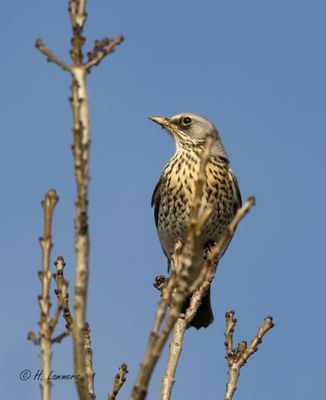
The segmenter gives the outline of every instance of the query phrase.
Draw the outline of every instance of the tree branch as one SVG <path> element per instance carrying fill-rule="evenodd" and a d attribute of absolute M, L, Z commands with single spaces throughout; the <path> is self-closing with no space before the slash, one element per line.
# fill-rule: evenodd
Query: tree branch
<path fill-rule="evenodd" d="M 70 67 L 61 60 L 50 51 L 52 50 L 47 49 L 41 39 L 37 39 L 35 45 L 36 48 L 43 54 L 47 57 L 47 61 L 55 63 L 57 65 L 65 71 L 70 71 Z"/>
<path fill-rule="evenodd" d="M 262 338 L 270 329 L 274 327 L 273 318 L 269 316 L 265 318 L 256 335 L 247 348 L 247 341 L 240 342 L 236 350 L 233 349 L 233 334 L 236 323 L 236 319 L 234 319 L 234 311 L 230 311 L 225 314 L 226 320 L 225 342 L 226 352 L 226 357 L 228 364 L 228 382 L 226 386 L 226 391 L 224 396 L 224 400 L 232 400 L 234 394 L 236 390 L 241 367 L 245 364 L 249 357 L 255 353 L 258 349 L 259 344 L 262 343 Z"/>
<path fill-rule="evenodd" d="M 126 374 L 128 373 L 128 369 L 127 364 L 123 363 L 119 368 L 118 372 L 115 377 L 114 384 L 112 391 L 109 394 L 107 400 L 115 400 L 118 393 L 126 380 Z"/>
<path fill-rule="evenodd" d="M 61 342 L 64 338 L 69 336 L 71 332 L 67 328 L 67 330 L 63 332 L 57 336 L 53 338 L 52 339 L 52 343 L 61 343 Z"/>
<path fill-rule="evenodd" d="M 40 343 L 40 338 L 34 333 L 36 332 L 30 331 L 29 330 L 27 337 L 27 339 L 31 341 L 34 345 L 39 345 Z"/>
<path fill-rule="evenodd" d="M 69 0 L 69 6 L 73 35 L 71 43 L 72 47 L 70 53 L 73 66 L 71 67 L 72 77 L 72 84 L 71 88 L 72 92 L 71 102 L 73 117 L 73 132 L 74 142 L 72 147 L 74 160 L 75 173 L 77 188 L 77 194 L 75 216 L 75 245 L 76 257 L 74 301 L 74 321 L 73 330 L 75 375 L 81 378 L 76 380 L 76 384 L 80 400 L 86 400 L 90 399 L 89 384 L 86 373 L 87 355 L 85 336 L 87 295 L 89 267 L 89 243 L 88 220 L 88 196 L 89 174 L 89 150 L 90 142 L 89 109 L 86 87 L 86 72 L 83 66 L 83 47 L 85 40 L 83 36 L 83 29 L 87 18 L 86 9 L 86 1 L 78 0 Z"/>
<path fill-rule="evenodd" d="M 197 291 L 194 292 L 191 298 L 189 307 L 186 311 L 185 315 L 180 315 L 174 326 L 172 339 L 169 348 L 169 353 L 168 360 L 164 376 L 162 380 L 162 386 L 160 400 L 169 400 L 171 397 L 172 389 L 175 382 L 175 375 L 178 363 L 183 347 L 183 340 L 186 329 L 195 316 L 198 309 L 201 304 L 201 300 L 207 291 L 214 277 L 214 271 L 209 271 L 204 281 Z"/>
<path fill-rule="evenodd" d="M 85 65 L 85 70 L 90 71 L 92 67 L 96 66 L 108 55 L 112 53 L 115 49 L 115 47 L 119 45 L 123 42 L 124 38 L 121 34 L 114 39 L 105 38 L 99 41 L 95 41 L 94 47 L 92 51 L 88 53 L 88 57 L 89 61 Z"/>
<path fill-rule="evenodd" d="M 191 298 L 190 305 L 186 312 L 185 316 L 179 317 L 175 325 L 170 345 L 169 356 L 165 373 L 162 381 L 161 400 L 169 400 L 171 397 L 172 390 L 175 380 L 175 375 L 178 362 L 181 354 L 184 335 L 187 327 L 195 316 L 198 309 L 201 304 L 201 300 L 206 293 L 214 277 L 214 268 L 218 260 L 223 254 L 225 247 L 233 237 L 237 226 L 243 217 L 247 214 L 249 210 L 254 204 L 254 198 L 250 197 L 237 212 L 230 224 L 216 244 L 207 252 L 206 257 L 201 269 L 201 273 L 197 280 L 200 282 L 200 287 L 194 293 Z M 196 227 L 196 223 L 192 226 Z"/>
<path fill-rule="evenodd" d="M 57 309 L 53 317 L 52 317 L 50 325 L 52 330 L 53 331 L 57 323 L 61 311 L 63 311 L 63 316 L 66 322 L 66 327 L 69 331 L 73 331 L 73 319 L 70 312 L 69 304 L 68 283 L 64 277 L 64 268 L 66 264 L 63 257 L 59 256 L 55 262 L 56 272 L 53 276 L 54 280 L 56 281 L 57 287 L 55 291 L 58 301 Z"/>
<path fill-rule="evenodd" d="M 93 369 L 93 353 L 91 343 L 90 332 L 90 328 L 88 323 L 86 321 L 84 331 L 85 339 L 85 343 L 86 357 L 85 361 L 86 367 L 86 373 L 88 389 L 89 396 L 91 400 L 95 400 L 96 396 L 95 397 L 94 386 L 94 381 L 95 373 Z"/>
<path fill-rule="evenodd" d="M 52 222 L 54 209 L 59 199 L 55 191 L 56 190 L 49 190 L 46 194 L 42 202 L 42 206 L 44 211 L 44 229 L 43 236 L 39 239 L 42 251 L 42 270 L 38 272 L 41 283 L 41 294 L 38 299 L 41 312 L 39 324 L 40 327 L 39 338 L 34 334 L 30 332 L 28 338 L 33 341 L 34 344 L 39 344 L 40 348 L 40 354 L 41 366 L 44 376 L 49 376 L 51 371 L 52 345 L 51 336 L 52 332 L 50 324 L 50 310 L 51 304 L 49 291 L 52 274 L 50 270 L 50 264 L 51 250 L 53 246 L 51 233 L 52 227 Z M 43 400 L 51 400 L 51 381 L 46 379 L 42 379 L 41 384 L 41 392 Z"/>

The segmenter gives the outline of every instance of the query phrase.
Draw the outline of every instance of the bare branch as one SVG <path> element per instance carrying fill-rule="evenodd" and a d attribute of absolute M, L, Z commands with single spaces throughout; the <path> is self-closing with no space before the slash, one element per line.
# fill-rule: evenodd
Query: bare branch
<path fill-rule="evenodd" d="M 64 338 L 69 336 L 71 332 L 67 328 L 67 330 L 63 332 L 57 336 L 53 338 L 52 339 L 52 343 L 61 343 L 61 342 Z"/>
<path fill-rule="evenodd" d="M 141 400 L 145 399 L 149 382 L 154 368 L 169 335 L 180 313 L 182 305 L 187 293 L 185 290 L 178 296 L 174 296 L 174 303 L 166 318 L 163 328 L 160 330 L 163 321 L 167 313 L 167 311 L 178 282 L 176 271 L 173 269 L 167 283 L 162 290 L 162 296 L 156 312 L 156 316 L 142 363 L 138 375 L 137 379 L 132 391 L 131 398 L 133 400 Z M 188 286 L 184 283 L 183 288 L 184 289 Z M 185 278 L 187 279 L 189 275 L 185 274 Z M 178 246 L 176 242 L 175 251 Z M 182 251 L 186 247 L 182 247 Z"/>
<path fill-rule="evenodd" d="M 68 8 L 70 15 L 73 36 L 71 41 L 72 45 L 70 53 L 73 65 L 76 66 L 81 66 L 83 63 L 83 47 L 85 43 L 85 39 L 83 36 L 83 31 L 85 23 L 87 18 L 86 7 L 86 0 L 69 0 L 69 8 Z"/>
<path fill-rule="evenodd" d="M 72 92 L 71 102 L 73 117 L 73 132 L 74 142 L 72 148 L 73 152 L 75 173 L 77 188 L 77 193 L 75 217 L 75 239 L 76 261 L 75 287 L 74 294 L 74 322 L 73 326 L 74 354 L 75 375 L 80 377 L 76 382 L 77 389 L 80 400 L 88 400 L 90 397 L 88 379 L 86 375 L 87 352 L 85 340 L 86 312 L 89 266 L 89 243 L 88 220 L 88 196 L 89 174 L 89 150 L 90 142 L 89 109 L 86 85 L 86 72 L 83 66 L 83 48 L 85 41 L 83 34 L 83 29 L 87 18 L 86 9 L 86 1 L 80 0 L 69 0 L 69 7 L 73 36 L 71 41 L 72 45 L 70 52 L 73 66 L 71 67 L 72 77 L 72 84 L 71 88 Z"/>
<path fill-rule="evenodd" d="M 249 197 L 243 205 L 242 207 L 237 210 L 236 214 L 228 227 L 224 232 L 218 243 L 215 244 L 207 254 L 207 258 L 205 262 L 208 268 L 210 268 L 218 262 L 224 253 L 225 248 L 229 242 L 232 238 L 239 223 L 249 211 L 252 206 L 255 205 L 255 197 Z"/>
<path fill-rule="evenodd" d="M 172 389 L 175 382 L 175 375 L 177 366 L 182 350 L 183 344 L 183 340 L 186 329 L 196 314 L 198 309 L 201 304 L 201 300 L 207 291 L 214 277 L 214 272 L 209 270 L 204 281 L 197 291 L 194 292 L 191 298 L 189 307 L 186 311 L 185 315 L 180 315 L 180 316 L 174 326 L 172 339 L 169 348 L 169 354 L 165 374 L 162 380 L 162 386 L 160 400 L 169 400 L 171 397 Z"/>
<path fill-rule="evenodd" d="M 55 191 L 56 190 L 49 190 L 46 194 L 42 202 L 42 206 L 44 211 L 44 229 L 43 236 L 39 239 L 42 251 L 42 270 L 38 272 L 41 283 L 41 294 L 39 297 L 39 304 L 41 312 L 41 317 L 39 322 L 40 330 L 39 339 L 40 351 L 41 367 L 45 376 L 49 376 L 51 369 L 51 363 L 52 353 L 51 342 L 50 311 L 51 305 L 49 291 L 52 274 L 50 270 L 50 262 L 51 250 L 53 246 L 51 233 L 53 213 L 56 205 L 59 199 Z M 44 379 L 41 383 L 42 400 L 51 400 L 51 386 L 52 384 L 50 380 Z M 35 339 L 35 336 L 29 334 L 29 338 Z"/>
<path fill-rule="evenodd" d="M 107 400 L 115 400 L 118 393 L 126 380 L 126 374 L 128 373 L 127 364 L 123 363 L 119 368 L 117 375 L 116 373 L 113 389 L 109 394 Z"/>
<path fill-rule="evenodd" d="M 124 38 L 121 34 L 114 39 L 105 38 L 99 41 L 96 41 L 94 47 L 92 51 L 88 53 L 88 57 L 89 61 L 84 66 L 86 70 L 90 71 L 92 67 L 97 66 L 106 56 L 110 54 L 114 51 L 116 46 L 120 45 L 123 42 Z"/>
<path fill-rule="evenodd" d="M 65 319 L 67 330 L 60 335 L 52 339 L 52 343 L 59 342 L 65 337 L 68 336 L 73 329 L 73 319 L 70 312 L 69 303 L 69 296 L 67 290 L 68 284 L 64 277 L 64 271 L 65 263 L 63 257 L 59 256 L 55 262 L 56 270 L 57 271 L 53 276 L 57 284 L 57 288 L 55 290 L 58 300 L 58 305 L 55 313 L 50 322 L 51 331 L 53 331 L 57 323 L 61 311 L 63 311 L 63 315 Z M 90 330 L 88 323 L 86 322 L 84 327 L 85 347 L 86 354 L 85 365 L 85 371 L 88 388 L 89 398 L 93 400 L 96 398 L 94 391 L 94 378 L 95 374 L 93 370 L 93 353 L 91 345 Z"/>
<path fill-rule="evenodd" d="M 186 312 L 185 316 L 178 319 L 174 327 L 173 335 L 171 341 L 168 361 L 164 377 L 162 381 L 161 400 L 169 400 L 171 396 L 173 385 L 175 381 L 175 375 L 178 362 L 181 354 L 184 335 L 187 327 L 195 316 L 198 309 L 201 304 L 201 300 L 206 293 L 214 277 L 214 268 L 218 259 L 222 256 L 226 244 L 231 240 L 240 221 L 247 213 L 254 203 L 254 198 L 249 198 L 245 203 L 241 209 L 239 209 L 234 218 L 217 243 L 207 252 L 205 260 L 201 268 L 201 273 L 196 282 L 196 283 L 200 282 L 200 287 L 193 294 L 191 298 L 190 305 Z"/>
<path fill-rule="evenodd" d="M 55 313 L 50 322 L 50 326 L 51 332 L 53 332 L 56 326 L 61 312 L 63 308 L 63 305 L 65 297 L 67 293 L 67 283 L 64 278 L 63 276 L 63 272 L 65 264 L 63 257 L 59 256 L 55 262 L 56 270 L 57 268 L 57 273 L 54 273 L 53 276 L 57 284 L 57 288 L 55 289 L 55 293 L 57 297 L 58 301 L 57 307 Z"/>
<path fill-rule="evenodd" d="M 232 365 L 231 364 L 233 360 L 233 338 L 234 328 L 236 324 L 237 320 L 234 317 L 235 312 L 232 310 L 230 311 L 225 313 L 226 321 L 226 329 L 225 334 L 224 334 L 226 339 L 225 343 L 226 351 L 226 357 L 229 365 Z"/>
<path fill-rule="evenodd" d="M 228 364 L 228 382 L 226 386 L 226 391 L 224 396 L 224 400 L 232 400 L 234 394 L 236 390 L 241 367 L 245 364 L 249 357 L 257 351 L 259 345 L 262 341 L 263 336 L 272 328 L 274 327 L 273 318 L 269 316 L 265 318 L 256 335 L 247 348 L 247 341 L 240 342 L 236 350 L 233 349 L 233 333 L 236 322 L 234 318 L 234 311 L 230 311 L 225 314 L 226 320 L 226 329 L 225 334 L 226 340 L 225 344 L 226 350 L 226 357 Z"/>
<path fill-rule="evenodd" d="M 85 342 L 86 358 L 85 362 L 86 366 L 86 373 L 88 389 L 90 399 L 93 400 L 96 398 L 94 391 L 94 379 L 95 373 L 93 369 L 93 353 L 91 345 L 90 330 L 89 324 L 85 323 L 84 333 L 85 335 Z"/>
<path fill-rule="evenodd" d="M 73 326 L 74 340 L 75 366 L 75 375 L 82 377 L 76 383 L 80 399 L 95 399 L 94 386 L 94 375 L 92 359 L 92 353 L 90 337 L 90 331 L 86 319 L 87 290 L 88 286 L 89 256 L 88 208 L 89 163 L 90 132 L 89 119 L 89 109 L 86 85 L 86 69 L 82 66 L 78 66 L 79 60 L 77 64 L 71 68 L 73 78 L 71 103 L 72 107 L 74 125 L 73 129 L 74 137 L 73 151 L 77 189 L 76 213 L 75 218 L 75 227 L 76 271 L 74 301 L 74 322 Z M 81 46 L 81 32 L 77 30 L 74 34 L 75 40 L 72 41 L 74 48 L 74 57 L 82 59 Z M 64 314 L 68 327 L 72 326 L 71 322 L 72 320 L 67 302 L 64 308 Z"/>
<path fill-rule="evenodd" d="M 47 61 L 55 63 L 57 65 L 65 71 L 70 71 L 70 67 L 61 60 L 50 51 L 52 50 L 47 49 L 41 39 L 37 39 L 35 45 L 36 48 L 43 54 L 47 57 Z"/>
<path fill-rule="evenodd" d="M 66 328 L 72 332 L 73 326 L 73 319 L 70 312 L 69 304 L 68 283 L 64 277 L 64 272 L 65 262 L 63 257 L 59 256 L 55 262 L 56 272 L 53 276 L 54 280 L 56 281 L 57 287 L 55 291 L 58 301 L 57 308 L 54 315 L 51 320 L 50 326 L 53 331 L 57 323 L 61 311 L 63 311 L 63 316 L 66 322 Z"/>
<path fill-rule="evenodd" d="M 33 331 L 29 331 L 31 332 L 28 332 L 27 339 L 31 341 L 33 344 L 38 345 L 40 344 L 40 339 Z"/>
<path fill-rule="evenodd" d="M 86 400 L 88 396 L 85 373 L 86 361 L 84 329 L 86 316 L 86 310 L 89 268 L 89 244 L 88 221 L 88 213 L 89 153 L 89 135 L 88 104 L 86 90 L 85 74 L 83 69 L 74 67 L 73 72 L 74 78 L 72 86 L 72 102 L 74 122 L 74 140 L 73 151 L 75 163 L 75 173 L 77 184 L 77 195 L 75 221 L 76 272 L 75 279 L 74 304 L 74 342 L 75 364 L 75 375 L 82 377 L 76 381 L 80 400 Z"/>

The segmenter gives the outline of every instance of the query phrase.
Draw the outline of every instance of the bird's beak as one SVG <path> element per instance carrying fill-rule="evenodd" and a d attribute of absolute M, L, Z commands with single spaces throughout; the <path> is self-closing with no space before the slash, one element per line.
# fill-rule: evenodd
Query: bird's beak
<path fill-rule="evenodd" d="M 166 117 L 152 116 L 150 116 L 149 119 L 160 125 L 162 128 L 166 128 L 168 127 L 170 123 L 170 119 Z"/>

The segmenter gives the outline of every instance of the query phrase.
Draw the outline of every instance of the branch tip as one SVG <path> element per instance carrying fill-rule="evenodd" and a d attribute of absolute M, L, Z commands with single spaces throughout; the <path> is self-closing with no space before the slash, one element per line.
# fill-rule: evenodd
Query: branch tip
<path fill-rule="evenodd" d="M 56 192 L 54 189 L 50 189 L 45 195 L 43 200 L 42 203 L 41 203 L 44 210 L 45 211 L 52 211 L 58 202 L 59 201 L 59 197 L 58 197 Z"/>
<path fill-rule="evenodd" d="M 54 260 L 54 265 L 57 267 L 61 266 L 64 267 L 66 266 L 66 264 L 63 256 L 58 256 L 56 260 L 55 262 Z"/>
<path fill-rule="evenodd" d="M 110 400 L 115 400 L 117 395 L 122 387 L 126 380 L 126 375 L 129 371 L 128 372 L 128 367 L 126 363 L 122 363 L 120 367 L 119 368 L 118 372 L 115 377 L 114 381 L 114 385 L 112 390 L 109 394 L 107 399 Z"/>
<path fill-rule="evenodd" d="M 38 345 L 40 344 L 40 339 L 34 332 L 30 331 L 29 333 L 28 331 L 27 339 L 31 341 L 33 344 Z"/>
<path fill-rule="evenodd" d="M 249 201 L 252 206 L 256 205 L 256 198 L 254 196 L 250 196 L 248 199 L 248 203 Z"/>
<path fill-rule="evenodd" d="M 116 46 L 120 45 L 124 40 L 123 35 L 119 35 L 114 39 L 110 39 L 106 37 L 100 40 L 96 40 L 93 48 L 88 54 L 88 62 L 84 66 L 85 70 L 89 72 L 93 67 L 98 65 L 102 60 L 105 57 L 113 52 L 114 52 Z"/>
<path fill-rule="evenodd" d="M 71 68 L 51 52 L 51 50 L 47 49 L 41 39 L 37 39 L 35 43 L 35 47 L 46 57 L 48 62 L 52 62 L 59 66 L 62 69 L 66 71 L 70 71 L 72 69 Z"/>

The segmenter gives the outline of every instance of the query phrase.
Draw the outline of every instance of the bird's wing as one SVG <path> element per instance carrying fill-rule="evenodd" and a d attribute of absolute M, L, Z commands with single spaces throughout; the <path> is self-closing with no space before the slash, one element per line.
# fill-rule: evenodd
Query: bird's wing
<path fill-rule="evenodd" d="M 161 198 L 161 186 L 163 179 L 162 175 L 159 180 L 154 189 L 151 201 L 151 206 L 153 207 L 154 205 L 154 215 L 156 227 L 158 227 L 158 220 L 159 210 Z M 170 272 L 171 265 L 171 261 L 162 246 L 162 249 L 168 261 L 168 272 Z"/>
<path fill-rule="evenodd" d="M 159 209 L 161 198 L 161 191 L 162 175 L 155 187 L 154 191 L 152 195 L 151 204 L 152 208 L 154 205 L 154 215 L 156 227 L 158 226 L 158 219 Z"/>
<path fill-rule="evenodd" d="M 235 199 L 233 208 L 234 216 L 239 208 L 242 206 L 242 200 L 240 191 L 237 179 L 233 171 L 229 168 L 229 176 L 231 180 L 232 183 L 232 187 Z M 231 241 L 230 239 L 225 246 L 219 258 L 220 259 L 225 253 Z"/>
<path fill-rule="evenodd" d="M 233 185 L 233 189 L 235 196 L 236 200 L 234 206 L 234 214 L 236 213 L 237 209 L 241 207 L 242 205 L 242 199 L 240 191 L 238 182 L 236 177 L 234 173 L 230 168 L 229 170 L 230 175 Z"/>

